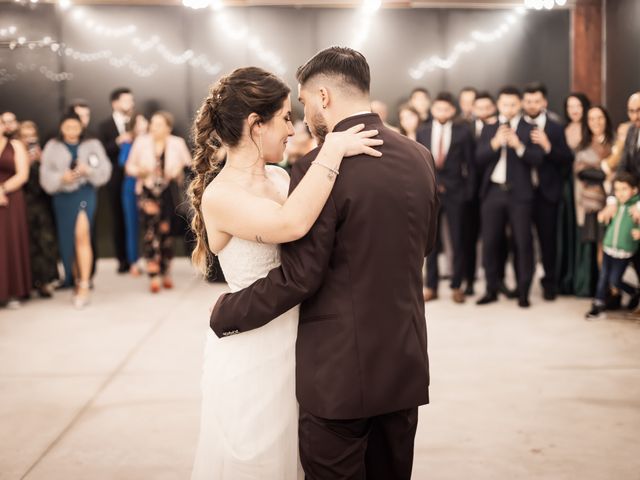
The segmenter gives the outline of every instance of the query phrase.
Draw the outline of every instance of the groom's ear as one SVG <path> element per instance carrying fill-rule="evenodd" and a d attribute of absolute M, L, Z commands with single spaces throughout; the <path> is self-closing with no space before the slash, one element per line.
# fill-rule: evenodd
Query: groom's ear
<path fill-rule="evenodd" d="M 329 106 L 330 100 L 330 95 L 329 90 L 325 87 L 320 87 L 320 91 L 321 101 L 323 109 L 327 108 Z"/>

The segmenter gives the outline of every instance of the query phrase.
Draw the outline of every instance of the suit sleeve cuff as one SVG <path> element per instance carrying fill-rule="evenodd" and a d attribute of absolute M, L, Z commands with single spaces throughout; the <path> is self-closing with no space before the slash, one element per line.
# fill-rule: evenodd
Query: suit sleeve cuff
<path fill-rule="evenodd" d="M 226 337 L 240 333 L 240 331 L 237 327 L 233 326 L 228 326 L 224 324 L 223 317 L 221 310 L 224 297 L 229 294 L 225 293 L 219 298 L 214 307 L 211 314 L 210 319 L 210 327 L 218 338 Z"/>

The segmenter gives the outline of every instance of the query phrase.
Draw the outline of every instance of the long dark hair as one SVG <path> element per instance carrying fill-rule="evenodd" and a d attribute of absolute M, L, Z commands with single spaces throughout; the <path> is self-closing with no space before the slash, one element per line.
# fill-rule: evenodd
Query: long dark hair
<path fill-rule="evenodd" d="M 215 153 L 222 147 L 236 147 L 242 139 L 244 123 L 251 113 L 257 114 L 260 122 L 269 122 L 281 108 L 291 89 L 278 77 L 257 67 L 235 69 L 231 74 L 223 77 L 214 85 L 198 111 L 192 130 L 195 149 L 192 167 L 193 178 L 189 187 L 189 194 L 192 210 L 191 228 L 196 238 L 196 244 L 192 256 L 193 263 L 202 273 L 207 274 L 211 252 L 209 248 L 201 207 L 202 197 L 205 189 L 220 171 L 222 164 Z M 250 133 L 255 123 L 249 126 Z"/>
<path fill-rule="evenodd" d="M 612 144 L 614 139 L 614 134 L 613 125 L 609 114 L 605 107 L 601 105 L 593 105 L 585 113 L 584 118 L 588 118 L 588 114 L 590 110 L 597 109 L 601 111 L 605 119 L 605 128 L 604 132 L 605 138 L 605 143 Z M 587 122 L 583 129 L 582 136 L 582 140 L 578 148 L 580 150 L 587 148 L 591 145 L 593 138 L 593 134 L 588 126 Z"/>
<path fill-rule="evenodd" d="M 571 119 L 568 113 L 568 102 L 571 97 L 574 97 L 579 100 L 582 106 L 583 110 L 583 114 L 581 122 L 583 130 L 587 124 L 587 112 L 591 107 L 591 103 L 587 95 L 581 92 L 572 92 L 565 98 L 564 107 L 564 113 L 565 119 L 567 124 L 571 123 Z"/>

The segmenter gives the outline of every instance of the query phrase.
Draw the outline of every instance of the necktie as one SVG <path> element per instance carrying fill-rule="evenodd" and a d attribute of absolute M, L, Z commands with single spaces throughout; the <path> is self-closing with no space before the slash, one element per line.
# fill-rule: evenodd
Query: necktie
<path fill-rule="evenodd" d="M 441 170 L 444 165 L 445 160 L 446 156 L 444 149 L 444 131 L 443 127 L 440 131 L 439 142 L 436 160 L 436 168 Z"/>

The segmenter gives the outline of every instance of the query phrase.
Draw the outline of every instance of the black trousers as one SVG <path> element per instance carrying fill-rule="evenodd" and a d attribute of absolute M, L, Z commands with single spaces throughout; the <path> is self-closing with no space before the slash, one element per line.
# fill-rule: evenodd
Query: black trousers
<path fill-rule="evenodd" d="M 418 419 L 418 407 L 369 418 L 349 420 L 330 420 L 317 417 L 300 408 L 299 429 L 299 444 L 300 456 L 306 480 L 410 480 L 413 462 L 415 436 Z"/>
<path fill-rule="evenodd" d="M 521 297 L 528 297 L 533 274 L 532 206 L 531 202 L 521 202 L 513 201 L 511 193 L 492 183 L 483 201 L 481 209 L 482 218 L 483 262 L 487 283 L 487 292 L 497 292 L 503 272 L 504 239 L 506 227 L 510 226 L 515 252 L 516 274 L 518 286 L 518 292 Z"/>
<path fill-rule="evenodd" d="M 120 266 L 125 266 L 129 263 L 127 261 L 126 250 L 125 225 L 124 214 L 122 204 L 122 189 L 124 178 L 124 168 L 114 165 L 111 178 L 107 186 L 109 195 L 112 220 L 112 231 L 115 254 Z"/>
<path fill-rule="evenodd" d="M 464 228 L 466 203 L 461 202 L 452 201 L 443 196 L 441 199 L 441 203 L 437 225 L 437 238 L 436 246 L 432 252 L 427 258 L 426 279 L 426 287 L 437 290 L 439 281 L 438 260 L 439 253 L 442 249 L 443 242 L 442 238 L 443 234 L 443 228 L 442 215 L 446 215 L 453 252 L 453 270 L 451 280 L 451 288 L 456 289 L 460 288 L 464 276 L 465 258 Z"/>
<path fill-rule="evenodd" d="M 557 257 L 558 243 L 557 239 L 559 203 L 555 202 L 550 202 L 545 199 L 538 192 L 534 201 L 533 214 L 533 218 L 539 243 L 544 271 L 545 275 L 541 282 L 544 290 L 553 293 L 557 293 Z"/>
<path fill-rule="evenodd" d="M 468 285 L 473 285 L 476 279 L 477 261 L 477 246 L 480 238 L 481 224 L 480 201 L 477 197 L 465 204 L 464 220 L 463 225 L 464 251 L 464 279 Z"/>

